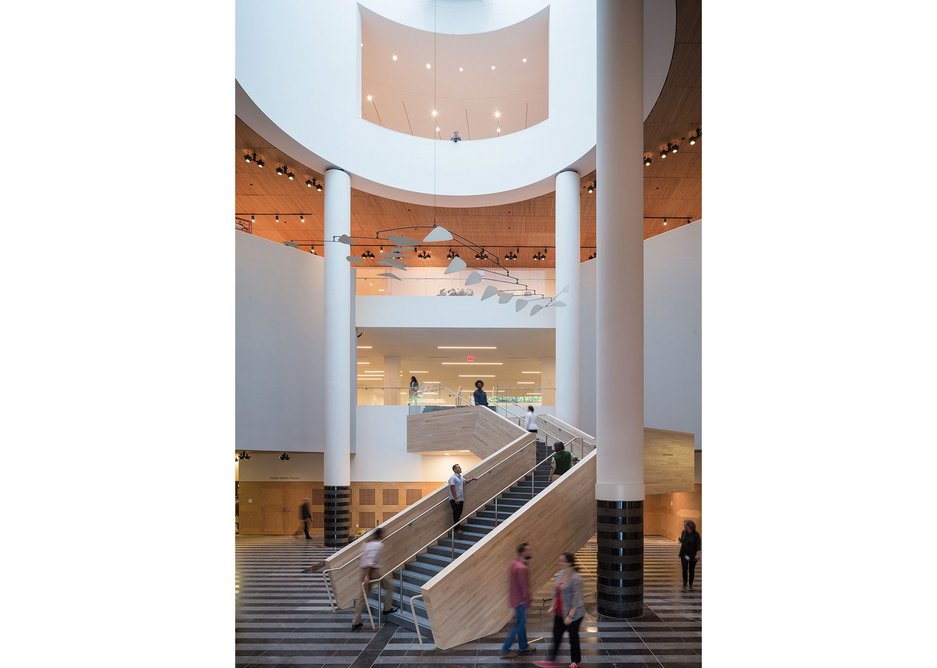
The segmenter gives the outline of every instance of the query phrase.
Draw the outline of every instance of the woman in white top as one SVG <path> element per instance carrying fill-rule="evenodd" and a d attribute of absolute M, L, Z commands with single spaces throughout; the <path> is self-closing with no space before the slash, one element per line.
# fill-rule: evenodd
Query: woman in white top
<path fill-rule="evenodd" d="M 538 430 L 536 419 L 533 406 L 529 406 L 528 411 L 525 418 L 525 427 L 527 431 L 536 433 Z"/>

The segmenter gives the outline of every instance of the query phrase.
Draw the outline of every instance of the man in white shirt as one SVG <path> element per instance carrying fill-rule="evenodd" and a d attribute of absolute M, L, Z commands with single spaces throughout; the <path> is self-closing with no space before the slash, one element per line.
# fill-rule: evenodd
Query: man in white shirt
<path fill-rule="evenodd" d="M 473 478 L 467 481 L 461 476 L 462 470 L 459 464 L 454 464 L 452 468 L 453 474 L 448 481 L 449 487 L 449 499 L 452 510 L 453 518 L 453 525 L 455 525 L 455 531 L 461 535 L 462 529 L 459 523 L 462 514 L 464 503 L 464 496 L 463 492 L 465 483 L 477 480 L 477 478 Z"/>
<path fill-rule="evenodd" d="M 383 530 L 380 526 L 372 531 L 372 539 L 363 547 L 360 557 L 360 565 L 362 576 L 362 580 L 365 584 L 366 593 L 358 598 L 354 612 L 352 630 L 356 631 L 362 627 L 361 616 L 372 584 L 371 580 L 380 577 L 380 570 L 383 559 Z M 393 605 L 393 576 L 381 580 L 385 593 L 383 613 L 386 615 L 396 612 L 399 608 Z"/>

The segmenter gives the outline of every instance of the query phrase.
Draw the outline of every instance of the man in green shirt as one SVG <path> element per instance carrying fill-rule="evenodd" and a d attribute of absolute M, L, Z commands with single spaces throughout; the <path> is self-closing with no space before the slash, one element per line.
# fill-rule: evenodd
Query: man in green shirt
<path fill-rule="evenodd" d="M 553 470 L 551 476 L 551 482 L 555 480 L 570 469 L 572 460 L 571 453 L 565 450 L 563 443 L 557 441 L 554 445 L 554 450 L 552 466 Z"/>

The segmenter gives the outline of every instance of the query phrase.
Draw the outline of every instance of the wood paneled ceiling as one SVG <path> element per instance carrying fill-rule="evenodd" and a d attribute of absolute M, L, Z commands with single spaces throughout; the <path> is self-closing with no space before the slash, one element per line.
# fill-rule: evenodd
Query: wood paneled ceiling
<path fill-rule="evenodd" d="M 644 207 L 646 239 L 701 218 L 701 162 L 702 140 L 690 147 L 687 140 L 701 125 L 701 0 L 677 0 L 675 45 L 671 67 L 659 98 L 644 125 L 645 155 L 652 157 L 652 164 L 645 169 Z M 304 185 L 309 178 L 324 182 L 323 175 L 296 163 L 268 143 L 238 118 L 235 139 L 235 218 L 246 223 L 253 234 L 278 242 L 296 241 L 304 251 L 314 245 L 317 253 L 322 253 L 324 193 Z M 541 268 L 554 266 L 554 193 L 507 205 L 469 208 L 435 208 L 436 223 L 484 247 L 489 253 L 503 257 L 506 252 L 520 248 L 519 259 L 502 265 Z M 352 235 L 356 240 L 376 237 L 378 231 L 407 226 L 431 226 L 434 208 L 397 201 L 352 189 Z M 595 196 L 585 188 L 597 178 L 594 171 L 581 179 L 581 240 L 583 261 L 595 248 Z M 407 259 L 408 264 L 447 266 L 446 254 L 451 242 L 427 245 L 433 257 L 427 260 Z M 679 152 L 661 160 L 658 153 L 670 143 L 679 143 Z M 266 163 L 262 169 L 244 159 L 244 155 L 254 153 Z M 294 181 L 276 174 L 277 166 L 286 166 L 295 176 Z M 401 231 L 397 233 L 421 239 L 429 230 Z M 546 249 L 546 261 L 532 260 L 533 253 Z M 364 243 L 352 251 L 359 255 L 366 250 Z M 470 266 L 487 265 L 472 259 Z M 377 240 L 371 250 L 379 256 Z M 597 187 L 604 187 L 599 177 Z"/>

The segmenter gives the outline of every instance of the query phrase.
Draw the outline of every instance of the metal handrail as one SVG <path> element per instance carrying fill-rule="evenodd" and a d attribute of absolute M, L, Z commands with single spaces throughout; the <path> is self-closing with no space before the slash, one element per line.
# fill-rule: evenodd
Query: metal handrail
<path fill-rule="evenodd" d="M 420 645 L 421 651 L 423 650 L 423 644 L 421 632 L 417 620 L 415 610 L 413 604 L 413 600 L 417 598 L 423 599 L 423 593 L 410 597 L 410 602 L 411 614 Z"/>
<path fill-rule="evenodd" d="M 443 532 L 439 534 L 412 554 L 384 574 L 377 578 L 369 580 L 368 584 L 379 582 L 389 575 L 391 575 L 428 547 L 447 534 L 460 524 L 461 521 L 454 524 L 449 527 Z M 474 508 L 466 517 L 469 517 L 473 515 L 490 502 L 512 487 L 518 481 L 552 458 L 552 453 L 545 458 L 513 480 L 510 484 L 503 488 L 493 496 L 488 499 Z M 452 548 L 454 554 L 454 546 L 455 538 L 453 534 L 452 539 L 453 543 Z M 495 523 L 498 524 L 497 509 L 496 511 Z M 530 485 L 533 487 L 533 478 Z M 363 581 L 362 589 L 365 583 Z"/>
<path fill-rule="evenodd" d="M 449 501 L 448 495 L 422 513 L 405 524 L 386 536 L 383 540 L 386 540 L 405 528 L 411 527 L 413 523 L 417 521 L 443 503 Z M 477 480 L 482 478 L 496 470 L 510 459 L 522 452 L 526 449 L 526 445 L 510 455 L 487 471 L 472 480 Z M 323 570 L 323 574 L 331 582 L 332 572 L 337 572 L 359 559 L 361 555 L 359 554 L 340 566 L 326 569 Z M 332 603 L 333 612 L 336 608 L 337 603 Z M 334 590 L 334 586 L 327 588 Z M 336 597 L 332 594 L 333 599 Z"/>

